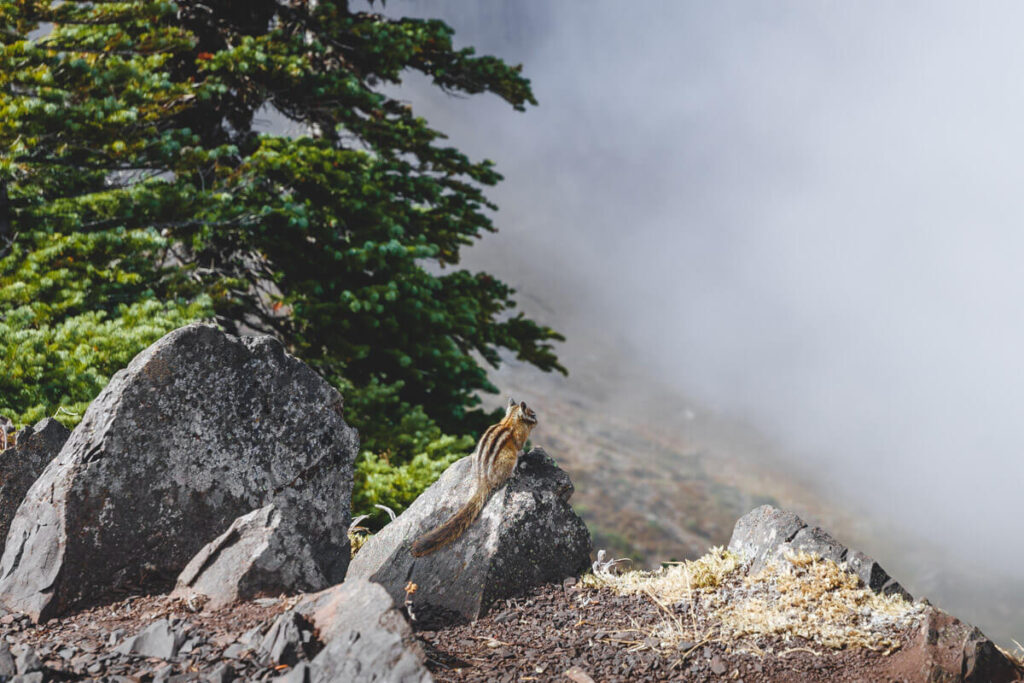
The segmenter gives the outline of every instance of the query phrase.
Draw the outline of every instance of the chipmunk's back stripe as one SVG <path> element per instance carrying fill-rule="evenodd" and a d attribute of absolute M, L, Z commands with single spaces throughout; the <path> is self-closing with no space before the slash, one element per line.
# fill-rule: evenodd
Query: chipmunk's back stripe
<path fill-rule="evenodd" d="M 487 451 L 489 441 L 493 434 L 501 428 L 501 424 L 499 423 L 489 427 L 481 437 L 478 443 L 477 450 L 478 454 L 482 457 Z"/>
<path fill-rule="evenodd" d="M 492 438 L 490 446 L 484 454 L 484 467 L 486 472 L 489 472 L 492 465 L 499 454 L 512 436 L 512 431 L 508 426 L 504 427 Z"/>

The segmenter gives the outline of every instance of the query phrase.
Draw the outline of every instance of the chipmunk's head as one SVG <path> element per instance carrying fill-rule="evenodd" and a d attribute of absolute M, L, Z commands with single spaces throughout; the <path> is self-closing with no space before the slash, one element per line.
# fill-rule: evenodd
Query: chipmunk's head
<path fill-rule="evenodd" d="M 536 425 L 538 421 L 535 412 L 524 402 L 517 402 L 510 397 L 507 405 L 506 414 L 506 418 L 510 418 L 514 417 L 520 420 L 531 427 Z"/>

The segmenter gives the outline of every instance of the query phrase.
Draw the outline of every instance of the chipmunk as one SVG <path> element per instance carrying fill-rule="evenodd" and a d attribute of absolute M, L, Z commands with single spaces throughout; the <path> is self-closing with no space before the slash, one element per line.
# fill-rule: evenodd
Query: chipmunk
<path fill-rule="evenodd" d="M 504 484 L 511 476 L 515 469 L 519 454 L 531 431 L 538 422 L 535 412 L 523 402 L 517 403 L 510 397 L 507 407 L 505 417 L 499 422 L 486 430 L 479 441 L 473 454 L 473 465 L 476 481 L 476 489 L 468 502 L 449 519 L 414 542 L 411 548 L 412 556 L 421 557 L 431 553 L 459 538 L 476 519 L 492 492 Z"/>

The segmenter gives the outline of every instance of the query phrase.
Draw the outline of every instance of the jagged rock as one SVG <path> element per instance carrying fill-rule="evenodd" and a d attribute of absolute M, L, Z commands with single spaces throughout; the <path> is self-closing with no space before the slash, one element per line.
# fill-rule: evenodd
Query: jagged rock
<path fill-rule="evenodd" d="M 18 674 L 27 674 L 41 670 L 43 666 L 42 662 L 33 646 L 25 645 L 16 656 L 14 661 L 16 670 Z"/>
<path fill-rule="evenodd" d="M 11 652 L 10 647 L 6 640 L 0 639 L 0 677 L 10 677 L 15 675 L 17 671 L 15 660 Z"/>
<path fill-rule="evenodd" d="M 92 404 L 58 456 L 33 485 L 13 521 L 0 568 L 0 604 L 42 620 L 76 606 L 99 602 L 120 588 L 166 590 L 192 557 L 240 516 L 269 504 L 289 488 L 300 492 L 311 510 L 307 538 L 317 539 L 312 551 L 329 582 L 341 580 L 348 564 L 349 503 L 357 436 L 342 420 L 342 397 L 310 368 L 286 353 L 280 343 L 270 338 L 237 338 L 198 323 L 173 331 L 138 355 L 125 370 L 119 371 Z"/>
<path fill-rule="evenodd" d="M 269 663 L 293 665 L 298 661 L 300 653 L 313 654 L 306 651 L 307 644 L 311 642 L 312 626 L 302 615 L 294 611 L 289 611 L 279 616 L 258 646 L 258 650 Z"/>
<path fill-rule="evenodd" d="M 17 675 L 11 679 L 10 683 L 44 683 L 45 678 L 44 673 L 40 671 L 30 673 Z"/>
<path fill-rule="evenodd" d="M 51 418 L 46 418 L 35 425 L 24 429 L 18 433 L 16 447 L 0 452 L 0 543 L 6 538 L 16 511 L 24 498 L 26 493 L 43 471 L 49 462 L 55 458 L 70 435 L 70 431 L 59 422 Z"/>
<path fill-rule="evenodd" d="M 961 681 L 968 683 L 1005 683 L 1024 679 L 1024 673 L 978 629 L 934 607 L 928 607 L 916 636 L 896 653 L 888 664 L 885 676 L 886 680 Z"/>
<path fill-rule="evenodd" d="M 294 495 L 288 495 L 271 504 L 243 516 L 234 521 L 226 532 L 208 544 L 192 559 L 179 576 L 173 596 L 181 597 L 199 596 L 205 598 L 207 609 L 218 609 L 234 602 L 260 596 L 321 590 L 330 584 L 316 557 L 312 542 L 306 536 L 312 511 Z"/>
<path fill-rule="evenodd" d="M 165 660 L 169 660 L 175 656 L 186 637 L 184 633 L 172 627 L 166 618 L 153 623 L 136 635 L 128 638 L 115 648 L 115 652 L 121 654 L 133 654 L 145 657 L 153 657 Z"/>
<path fill-rule="evenodd" d="M 391 598 L 381 585 L 351 577 L 341 584 L 306 598 L 295 607 L 294 611 L 310 621 L 316 629 L 319 640 L 326 643 L 326 647 L 300 672 L 298 668 L 282 679 L 295 682 L 327 683 L 333 681 L 365 682 L 386 681 L 397 683 L 426 683 L 433 680 L 424 665 L 425 654 L 404 617 L 395 608 Z"/>
<path fill-rule="evenodd" d="M 845 563 L 847 570 L 861 578 L 865 585 L 875 592 L 886 594 L 899 594 L 912 601 L 911 596 L 900 584 L 890 577 L 880 565 L 862 552 L 850 549 L 840 543 L 820 527 L 811 527 L 794 513 L 763 505 L 751 511 L 736 523 L 729 545 L 730 550 L 745 557 L 748 562 L 748 572 L 753 575 L 759 572 L 772 562 L 784 559 L 787 554 L 801 552 L 815 554 L 840 564 Z"/>
<path fill-rule="evenodd" d="M 223 663 L 216 668 L 216 669 L 203 679 L 207 683 L 229 683 L 235 679 L 235 674 L 232 666 L 227 663 Z"/>
<path fill-rule="evenodd" d="M 441 619 L 477 619 L 497 600 L 522 594 L 532 587 L 576 575 L 590 565 L 591 537 L 585 525 L 567 502 L 574 489 L 569 477 L 541 448 L 521 455 L 512 479 L 492 495 L 478 518 L 460 539 L 428 556 L 414 559 L 409 550 L 414 539 L 444 521 L 471 497 L 475 485 L 470 457 L 456 462 L 401 515 L 364 544 L 352 562 L 348 576 L 364 578 L 381 584 L 398 604 L 404 601 L 407 580 L 419 586 L 413 597 L 414 613 Z"/>
<path fill-rule="evenodd" d="M 310 683 L 311 668 L 307 662 L 300 662 L 286 674 L 275 679 L 275 683 Z"/>

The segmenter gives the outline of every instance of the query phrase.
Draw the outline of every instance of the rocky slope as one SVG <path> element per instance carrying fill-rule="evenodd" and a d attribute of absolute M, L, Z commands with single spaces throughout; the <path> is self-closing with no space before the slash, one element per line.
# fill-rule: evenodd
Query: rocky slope
<path fill-rule="evenodd" d="M 3 458 L 33 449 L 33 463 L 49 462 L 12 514 L 0 581 L 0 680 L 217 681 L 245 680 L 322 681 L 535 680 L 607 681 L 664 680 L 1019 680 L 1024 670 L 976 629 L 911 596 L 874 560 L 792 513 L 761 505 L 735 523 L 728 548 L 715 548 L 698 559 L 651 571 L 627 570 L 601 548 L 592 556 L 592 535 L 569 503 L 575 487 L 563 463 L 574 463 L 592 483 L 610 485 L 629 473 L 609 459 L 584 461 L 536 449 L 522 455 L 510 482 L 494 493 L 471 529 L 434 555 L 413 559 L 407 552 L 413 540 L 451 513 L 468 495 L 466 461 L 456 464 L 409 509 L 364 543 L 350 565 L 347 533 L 355 436 L 344 422 L 342 398 L 272 340 L 237 339 L 204 326 L 188 326 L 161 339 L 116 376 L 70 436 L 39 426 Z M 598 517 L 630 514 L 671 524 L 673 486 L 720 481 L 687 470 L 675 480 L 667 469 L 675 452 L 667 448 L 636 474 L 651 493 L 618 510 L 597 492 Z M 684 554 L 695 553 L 704 537 L 684 525 L 670 534 Z M 9 506 L 32 468 L 12 468 L 22 478 L 2 491 Z M 655 436 L 634 445 L 645 450 L 658 442 Z"/>

